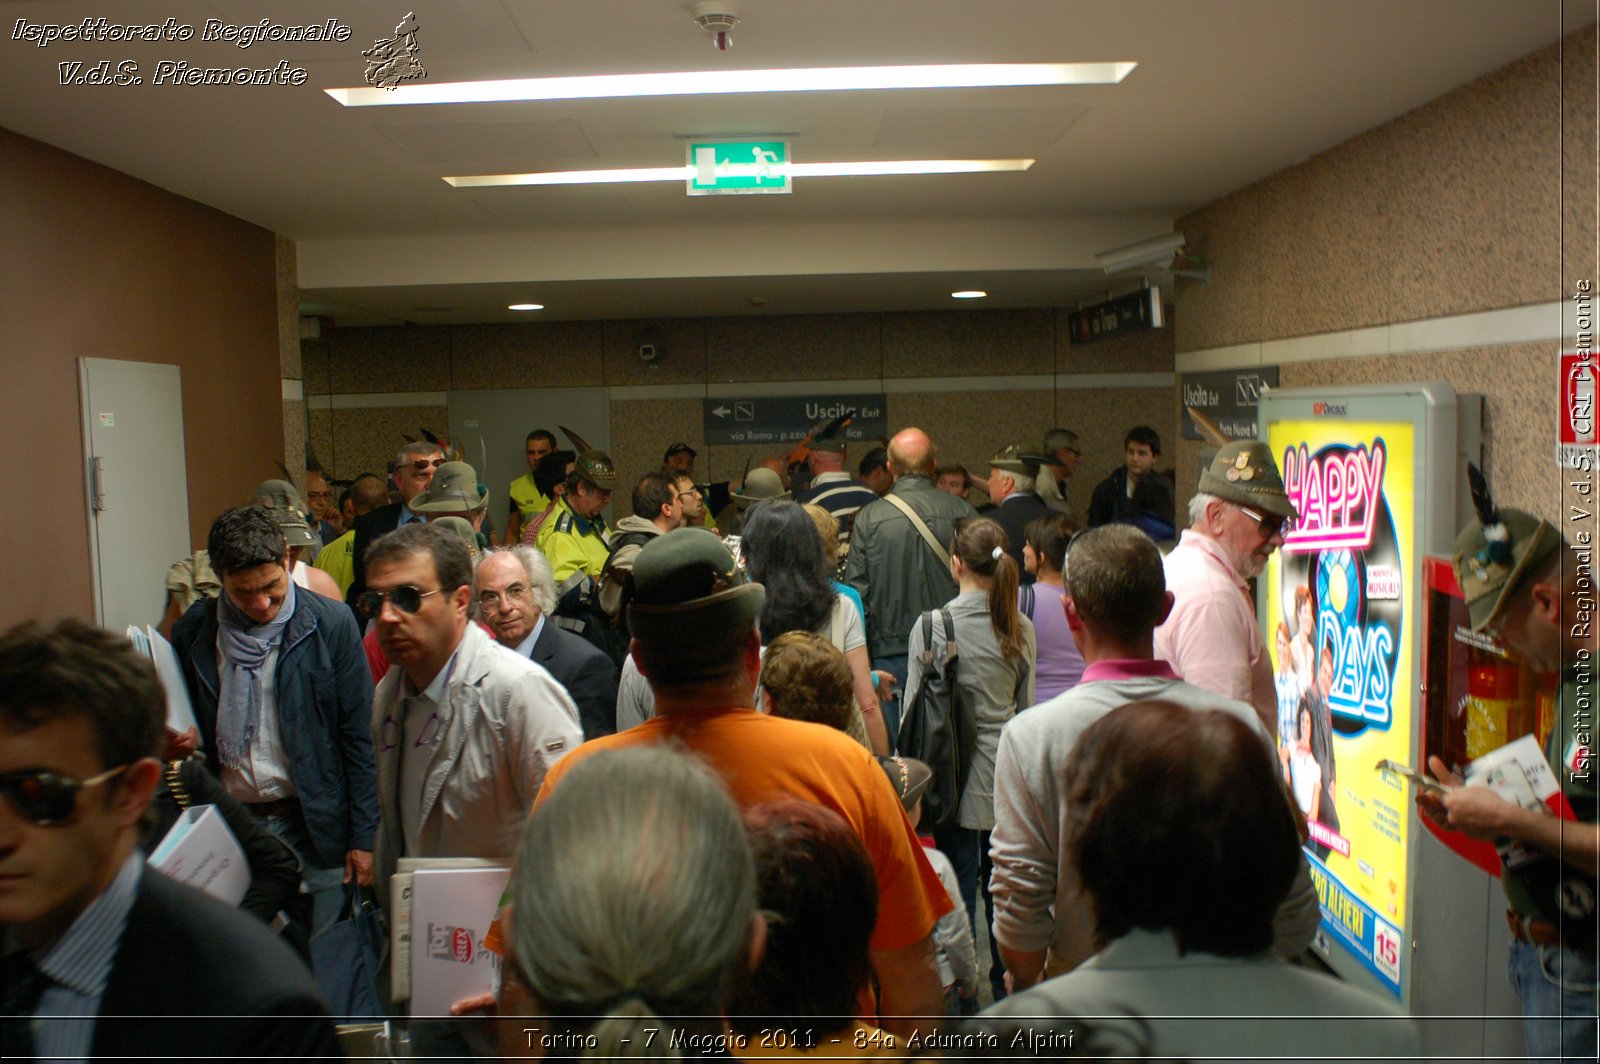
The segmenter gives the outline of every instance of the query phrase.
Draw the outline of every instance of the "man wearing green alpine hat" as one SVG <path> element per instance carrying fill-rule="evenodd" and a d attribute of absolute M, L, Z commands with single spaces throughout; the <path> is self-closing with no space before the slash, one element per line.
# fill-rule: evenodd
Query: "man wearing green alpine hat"
<path fill-rule="evenodd" d="M 761 665 L 761 644 L 757 624 L 766 595 L 762 585 L 748 582 L 726 547 L 707 529 L 681 528 L 651 539 L 640 551 L 633 565 L 634 596 L 628 608 L 632 658 L 654 694 L 655 715 L 641 724 L 585 743 L 547 775 L 538 802 L 546 800 L 572 765 L 601 750 L 676 741 L 704 760 L 721 776 L 742 809 L 780 798 L 796 798 L 831 808 L 854 827 L 872 859 L 880 901 L 870 952 L 880 992 L 871 1018 L 893 1032 L 908 1034 L 925 1017 L 943 1015 L 944 1004 L 930 937 L 936 922 L 952 906 L 883 770 L 866 750 L 842 732 L 755 711 L 754 696 Z"/>
<path fill-rule="evenodd" d="M 1190 524 L 1164 562 L 1167 587 L 1176 601 L 1166 621 L 1155 632 L 1155 657 L 1170 662 L 1182 679 L 1220 695 L 1252 704 L 1270 735 L 1277 734 L 1277 698 L 1270 658 L 1260 632 L 1247 583 L 1261 573 L 1270 555 L 1281 545 L 1298 515 L 1285 490 L 1279 470 L 1266 443 L 1253 440 L 1235 440 L 1223 446 L 1199 477 L 1198 492 L 1189 502 Z"/>
<path fill-rule="evenodd" d="M 1522 808 L 1483 786 L 1468 786 L 1437 757 L 1429 758 L 1430 771 L 1449 788 L 1440 796 L 1418 792 L 1419 809 L 1445 826 L 1478 838 L 1523 844 L 1544 857 L 1503 868 L 1501 878 L 1510 907 L 1507 914 L 1513 937 L 1507 973 L 1522 1003 L 1528 1054 L 1537 1059 L 1595 1060 L 1597 1052 L 1597 948 L 1596 886 L 1600 849 L 1593 744 L 1597 654 L 1591 544 L 1571 547 L 1551 523 L 1522 511 L 1496 508 L 1477 469 L 1468 467 L 1479 517 L 1459 532 L 1452 563 L 1466 599 L 1473 630 L 1490 633 L 1537 671 L 1561 674 L 1555 721 L 1545 747 L 1545 756 L 1578 820 L 1573 821 Z"/>

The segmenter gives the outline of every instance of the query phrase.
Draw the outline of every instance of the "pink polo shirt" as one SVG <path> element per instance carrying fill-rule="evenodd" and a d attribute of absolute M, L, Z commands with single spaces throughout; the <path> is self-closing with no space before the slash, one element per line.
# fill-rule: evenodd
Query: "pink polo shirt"
<path fill-rule="evenodd" d="M 1191 529 L 1183 532 L 1178 546 L 1164 559 L 1167 590 L 1174 594 L 1175 605 L 1166 622 L 1155 631 L 1154 655 L 1171 663 L 1185 681 L 1223 696 L 1252 704 L 1270 735 L 1276 736 L 1276 695 L 1270 659 L 1256 621 L 1256 613 L 1245 584 L 1214 540 Z"/>

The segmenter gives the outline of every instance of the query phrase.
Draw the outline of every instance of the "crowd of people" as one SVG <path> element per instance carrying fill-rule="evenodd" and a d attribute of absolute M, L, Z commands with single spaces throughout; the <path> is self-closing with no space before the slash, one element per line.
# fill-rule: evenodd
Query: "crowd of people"
<path fill-rule="evenodd" d="M 386 478 L 363 473 L 336 497 L 323 474 L 266 483 L 212 523 L 205 548 L 171 567 L 165 620 L 196 727 L 166 728 L 168 692 L 127 640 L 76 621 L 18 626 L 0 636 L 0 922 L 5 931 L 3 1056 L 322 1057 L 340 1053 L 308 949 L 369 889 L 386 913 L 402 859 L 482 859 L 511 866 L 495 925 L 499 991 L 459 1002 L 449 1018 L 387 1008 L 407 1028 L 412 1056 L 837 1056 L 1416 1057 L 1417 1029 L 1393 1004 L 1299 964 L 1321 916 L 1305 853 L 1307 817 L 1327 824 L 1336 798 L 1331 752 L 1314 704 L 1317 652 L 1306 629 L 1276 633 L 1277 671 L 1254 618 L 1251 584 L 1298 517 L 1270 451 L 1255 440 L 1227 443 L 1204 468 L 1180 532 L 1158 434 L 1143 425 L 1126 433 L 1124 461 L 1077 506 L 1070 483 L 1084 456 L 1068 429 L 999 450 L 983 476 L 938 461 L 932 438 L 904 428 L 846 471 L 844 431 L 824 425 L 795 453 L 751 468 L 736 486 L 702 482 L 687 443 L 626 482 L 607 454 L 534 429 L 498 535 L 478 472 L 433 441 L 405 445 Z M 1456 559 L 1475 617 L 1542 667 L 1560 671 L 1594 646 L 1562 626 L 1556 530 L 1509 510 L 1464 529 Z M 224 814 L 250 864 L 252 890 L 235 909 L 164 879 L 142 857 L 196 794 Z M 1523 896 L 1510 872 L 1533 1052 L 1583 1045 L 1583 1021 L 1563 1026 L 1529 972 L 1552 959 L 1592 981 L 1594 956 L 1551 935 L 1547 897 Z M 1555 837 L 1434 765 L 1452 787 L 1424 810 L 1459 831 L 1514 836 L 1582 871 L 1596 840 Z M 926 753 L 941 683 L 949 743 Z"/>

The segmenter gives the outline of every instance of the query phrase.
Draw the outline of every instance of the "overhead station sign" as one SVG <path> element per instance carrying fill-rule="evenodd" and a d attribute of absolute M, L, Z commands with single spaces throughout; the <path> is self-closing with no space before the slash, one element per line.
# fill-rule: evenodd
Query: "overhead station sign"
<path fill-rule="evenodd" d="M 834 396 L 772 396 L 743 399 L 704 399 L 703 411 L 705 439 L 708 444 L 793 444 L 804 438 L 820 424 L 842 416 L 854 418 L 844 431 L 848 441 L 876 439 L 887 435 L 886 407 L 883 393 Z"/>
<path fill-rule="evenodd" d="M 785 140 L 743 142 L 725 141 L 691 142 L 687 145 L 688 178 L 687 191 L 689 196 L 768 194 L 787 194 L 792 192 L 791 179 L 788 171 L 789 145 Z"/>

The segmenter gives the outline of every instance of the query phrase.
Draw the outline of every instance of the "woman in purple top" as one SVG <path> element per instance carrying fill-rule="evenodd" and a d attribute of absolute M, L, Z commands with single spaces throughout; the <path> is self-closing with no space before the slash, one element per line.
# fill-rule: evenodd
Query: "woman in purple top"
<path fill-rule="evenodd" d="M 1019 587 L 1019 609 L 1033 621 L 1037 637 L 1037 658 L 1035 688 L 1036 703 L 1042 703 L 1076 686 L 1086 665 L 1066 624 L 1065 611 L 1060 600 L 1064 592 L 1064 570 L 1067 545 L 1075 530 L 1073 522 L 1063 514 L 1052 514 L 1035 519 L 1025 527 L 1023 555 L 1026 570 L 1035 575 L 1035 584 Z"/>

